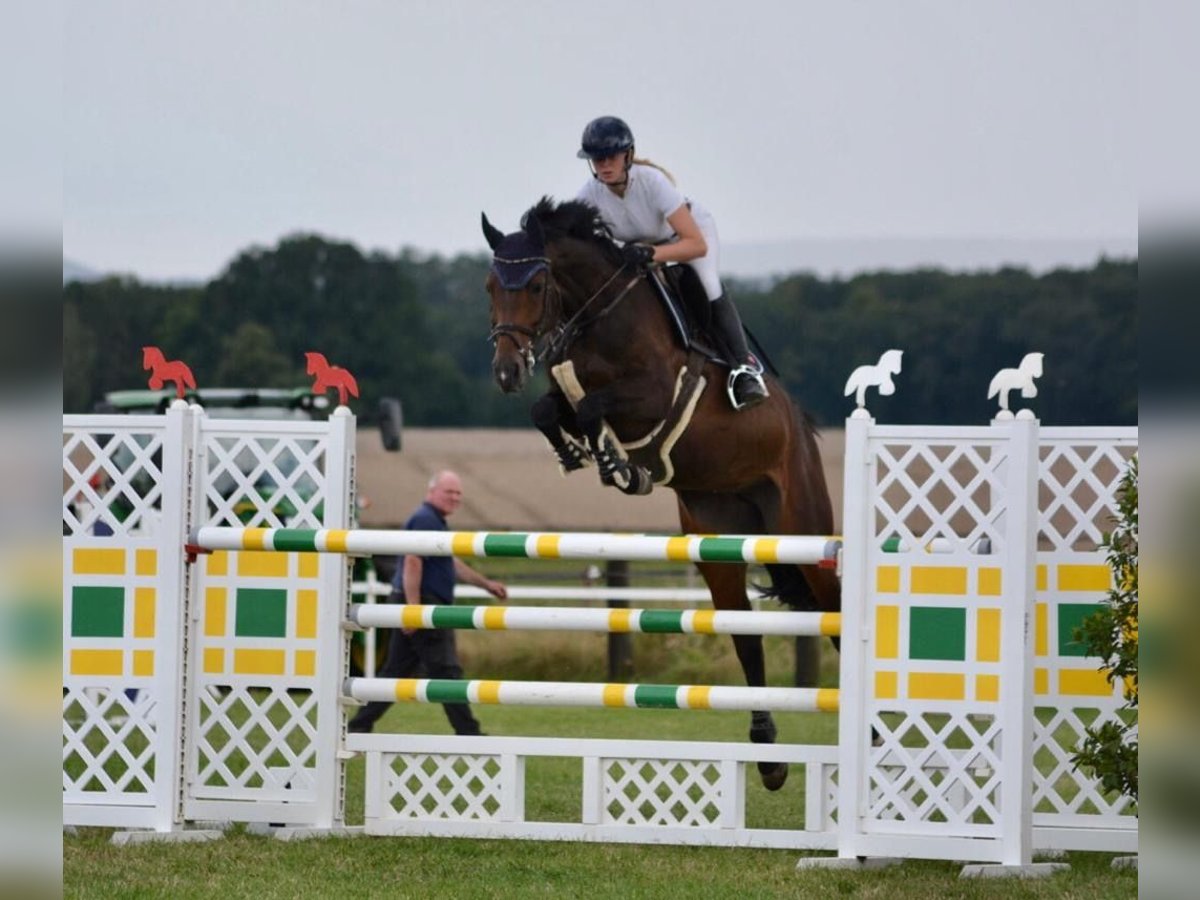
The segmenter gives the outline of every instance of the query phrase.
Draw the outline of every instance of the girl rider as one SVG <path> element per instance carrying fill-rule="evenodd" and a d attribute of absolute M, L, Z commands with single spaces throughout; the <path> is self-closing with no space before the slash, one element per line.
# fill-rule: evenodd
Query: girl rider
<path fill-rule="evenodd" d="M 715 219 L 697 203 L 688 201 L 676 187 L 672 176 L 658 165 L 634 156 L 634 138 L 628 125 L 618 117 L 605 116 L 590 121 L 584 129 L 578 157 L 589 160 L 593 176 L 581 189 L 576 197 L 597 208 L 615 238 L 624 242 L 623 252 L 626 264 L 636 268 L 656 263 L 674 262 L 690 264 L 699 277 L 710 302 L 715 335 L 731 367 L 730 392 L 736 409 L 757 405 L 768 396 L 757 359 L 749 352 L 738 312 L 723 289 L 718 274 L 718 246 Z"/>

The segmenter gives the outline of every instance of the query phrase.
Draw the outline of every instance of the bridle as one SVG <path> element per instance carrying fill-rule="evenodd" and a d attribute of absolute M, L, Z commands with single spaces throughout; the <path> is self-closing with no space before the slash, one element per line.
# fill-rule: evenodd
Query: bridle
<path fill-rule="evenodd" d="M 504 262 L 542 264 L 534 273 L 543 270 L 547 272 L 545 296 L 542 313 L 533 328 L 511 322 L 497 323 L 489 332 L 488 339 L 494 346 L 501 336 L 510 339 L 525 361 L 528 372 L 532 373 L 538 360 L 561 358 L 574 340 L 588 327 L 611 311 L 645 275 L 638 271 L 617 294 L 589 318 L 582 318 L 591 305 L 600 297 L 628 266 L 621 266 L 564 322 L 560 321 L 563 313 L 562 290 L 554 276 L 551 261 L 545 256 Z M 523 345 L 516 335 L 522 335 L 529 340 Z"/>

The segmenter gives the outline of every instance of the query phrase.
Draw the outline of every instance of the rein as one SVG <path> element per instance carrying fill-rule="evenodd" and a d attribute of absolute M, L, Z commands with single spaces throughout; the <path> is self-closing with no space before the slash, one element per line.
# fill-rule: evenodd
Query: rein
<path fill-rule="evenodd" d="M 547 334 L 545 322 L 550 318 L 551 304 L 546 302 L 542 315 L 533 328 L 513 323 L 499 323 L 491 329 L 487 339 L 494 344 L 499 337 L 509 337 L 525 359 L 528 369 L 532 371 L 537 361 L 562 355 L 583 330 L 609 313 L 644 276 L 639 272 L 602 308 L 587 320 L 579 321 L 585 312 L 609 287 L 627 267 L 623 266 L 615 271 L 580 307 L 571 317 Z M 548 285 L 553 287 L 557 317 L 562 315 L 562 292 L 547 260 Z M 515 334 L 525 335 L 530 342 L 522 348 Z M 535 349 L 535 345 L 543 338 L 547 339 L 540 349 Z"/>

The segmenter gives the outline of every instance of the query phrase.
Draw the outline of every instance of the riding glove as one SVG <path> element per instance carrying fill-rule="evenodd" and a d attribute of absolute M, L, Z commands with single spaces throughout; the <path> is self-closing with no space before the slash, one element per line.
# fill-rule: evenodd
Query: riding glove
<path fill-rule="evenodd" d="M 646 243 L 626 243 L 622 248 L 622 256 L 625 265 L 636 270 L 645 270 L 654 262 L 654 248 Z"/>

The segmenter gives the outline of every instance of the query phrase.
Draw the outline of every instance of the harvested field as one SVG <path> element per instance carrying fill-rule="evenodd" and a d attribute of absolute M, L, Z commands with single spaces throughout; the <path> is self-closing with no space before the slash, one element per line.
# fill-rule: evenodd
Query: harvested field
<path fill-rule="evenodd" d="M 601 487 L 593 467 L 563 478 L 543 437 L 533 429 L 405 429 L 401 453 L 384 452 L 377 430 L 362 429 L 357 438 L 359 491 L 370 503 L 360 516 L 363 527 L 400 527 L 422 496 L 429 477 L 440 468 L 454 468 L 464 480 L 465 502 L 450 524 L 464 530 L 494 530 L 679 531 L 673 492 L 659 487 L 647 497 L 628 497 L 614 489 Z M 822 431 L 821 450 L 840 529 L 844 434 L 840 429 Z"/>

